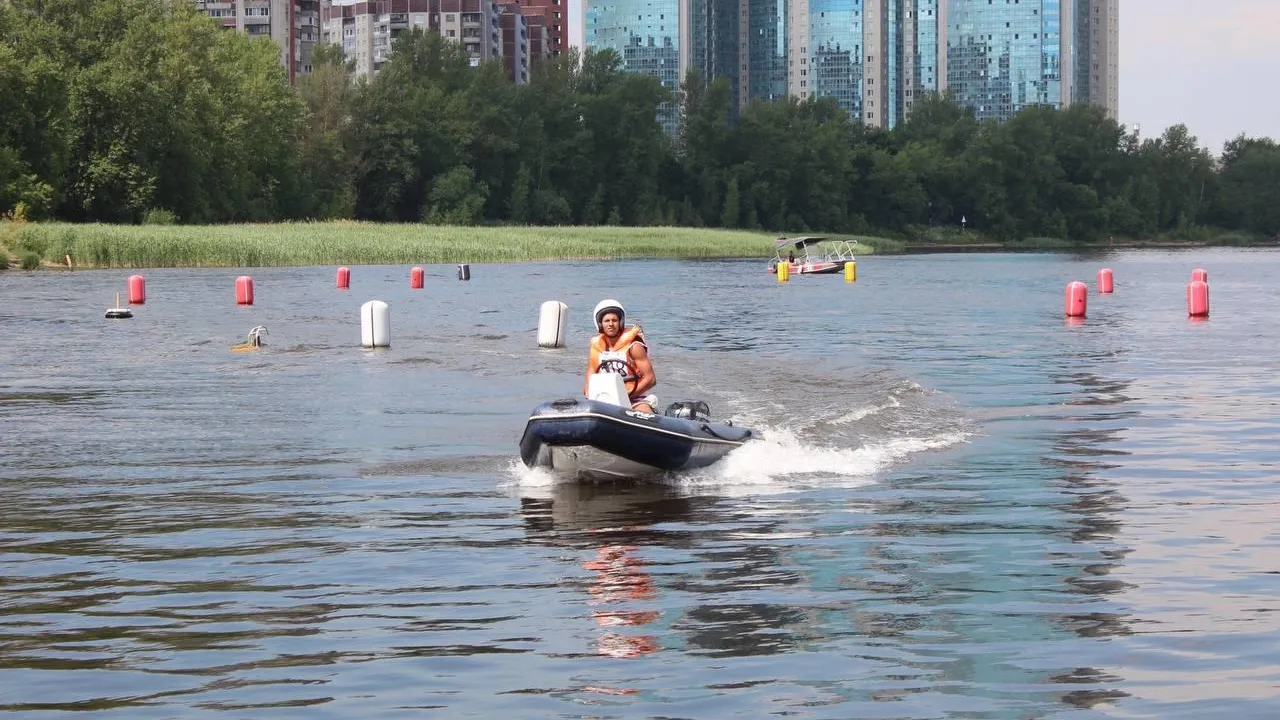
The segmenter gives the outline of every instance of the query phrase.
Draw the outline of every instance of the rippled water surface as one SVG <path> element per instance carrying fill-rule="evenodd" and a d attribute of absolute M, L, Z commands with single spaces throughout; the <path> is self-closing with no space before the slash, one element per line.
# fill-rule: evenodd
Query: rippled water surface
<path fill-rule="evenodd" d="M 856 285 L 835 276 L 795 278 L 779 286 L 757 261 L 562 263 L 472 266 L 471 282 L 456 281 L 452 266 L 429 267 L 426 290 L 409 290 L 407 267 L 353 267 L 351 291 L 334 289 L 334 268 L 145 271 L 149 299 L 126 321 L 102 319 L 129 271 L 0 272 L 0 712 L 40 719 L 80 711 L 121 718 L 448 717 L 647 718 L 1272 718 L 1280 716 L 1280 489 L 1280 284 L 1280 253 L 1215 250 L 1104 255 L 946 255 L 863 259 Z M 718 417 L 761 430 L 761 437 L 705 471 L 646 485 L 568 483 L 519 467 L 516 444 L 528 412 L 541 401 L 580 391 L 591 306 L 604 296 L 618 296 L 650 337 L 662 402 L 703 397 Z M 1088 319 L 1070 324 L 1061 317 L 1066 282 L 1092 279 L 1101 266 L 1115 269 L 1116 294 L 1090 297 Z M 360 349 L 358 307 L 373 298 L 392 304 L 392 348 Z M 538 305 L 553 298 L 570 305 L 570 348 L 536 348 Z M 1214 315 L 1206 322 L 1185 317 L 1185 286 L 1194 267 L 1209 270 Z M 254 324 L 270 328 L 259 352 L 230 352 Z M 258 304 L 234 305 L 234 277 L 251 273 Z"/>

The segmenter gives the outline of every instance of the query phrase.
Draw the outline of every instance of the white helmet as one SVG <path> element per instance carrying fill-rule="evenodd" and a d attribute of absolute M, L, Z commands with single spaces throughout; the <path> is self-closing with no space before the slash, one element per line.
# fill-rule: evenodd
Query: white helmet
<path fill-rule="evenodd" d="M 607 312 L 613 311 L 618 313 L 619 317 L 619 324 L 625 327 L 625 310 L 621 303 L 613 299 L 606 299 L 599 302 L 595 307 L 593 314 L 596 326 L 598 331 L 602 329 L 602 316 Z"/>

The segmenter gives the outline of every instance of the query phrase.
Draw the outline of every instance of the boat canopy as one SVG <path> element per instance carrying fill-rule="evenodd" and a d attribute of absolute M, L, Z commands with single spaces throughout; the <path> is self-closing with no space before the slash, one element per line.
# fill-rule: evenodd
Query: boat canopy
<path fill-rule="evenodd" d="M 779 250 L 793 244 L 798 249 L 799 249 L 822 242 L 829 238 L 818 236 L 800 236 L 802 237 L 784 238 L 779 238 L 774 241 L 775 249 Z"/>

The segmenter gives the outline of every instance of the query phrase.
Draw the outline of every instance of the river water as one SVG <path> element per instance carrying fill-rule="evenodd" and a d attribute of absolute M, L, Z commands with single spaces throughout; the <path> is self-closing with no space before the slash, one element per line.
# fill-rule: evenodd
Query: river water
<path fill-rule="evenodd" d="M 102 319 L 129 271 L 0 272 L 0 711 L 20 717 L 221 718 L 414 717 L 673 718 L 1273 718 L 1280 715 L 1280 492 L 1279 255 L 1273 251 L 1203 250 L 1096 255 L 1029 254 L 866 257 L 854 285 L 837 276 L 795 278 L 780 286 L 759 261 L 647 261 L 473 265 L 471 282 L 457 281 L 453 266 L 429 266 L 426 289 L 410 290 L 407 267 L 353 267 L 351 290 L 334 289 L 334 268 L 144 271 L 149 298 L 128 321 Z M 519 466 L 516 441 L 533 406 L 580 391 L 592 305 L 607 295 L 620 298 L 650 339 L 662 403 L 701 397 L 717 417 L 760 430 L 762 437 L 706 470 L 652 485 L 566 483 Z M 570 305 L 570 348 L 536 348 L 538 306 L 554 298 Z M 358 307 L 371 298 L 391 303 L 392 347 L 361 349 Z M 1185 286 L 1194 267 L 1209 270 L 1213 317 L 1203 322 L 1185 317 Z M 1064 286 L 1074 279 L 1091 284 L 1088 319 L 1063 320 Z M 229 351 L 256 324 L 268 326 L 267 346 L 255 353 Z M 254 276 L 257 304 L 234 305 L 234 278 Z M 1098 296 L 1092 279 L 1101 266 L 1115 270 L 1116 294 Z"/>

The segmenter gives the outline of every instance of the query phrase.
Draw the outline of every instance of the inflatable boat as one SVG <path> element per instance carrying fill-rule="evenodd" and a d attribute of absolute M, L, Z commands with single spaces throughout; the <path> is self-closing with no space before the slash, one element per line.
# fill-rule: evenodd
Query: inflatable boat
<path fill-rule="evenodd" d="M 753 430 L 711 421 L 706 402 L 692 401 L 672 403 L 663 414 L 648 413 L 611 403 L 582 397 L 554 400 L 539 405 L 529 417 L 520 442 L 521 457 L 525 465 L 550 469 L 557 473 L 587 479 L 634 478 L 705 467 L 715 462 L 753 437 Z"/>

